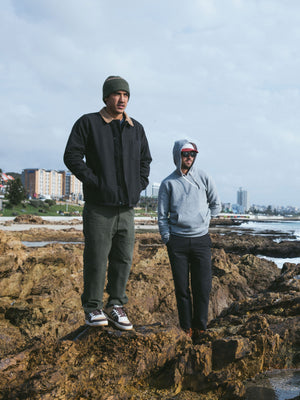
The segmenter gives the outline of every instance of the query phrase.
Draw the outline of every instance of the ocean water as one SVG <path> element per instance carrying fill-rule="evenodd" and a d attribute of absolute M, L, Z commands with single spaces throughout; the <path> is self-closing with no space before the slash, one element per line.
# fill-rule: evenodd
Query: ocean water
<path fill-rule="evenodd" d="M 273 241 L 279 242 L 283 240 L 300 240 L 300 221 L 272 221 L 268 222 L 264 221 L 251 221 L 243 223 L 239 226 L 239 231 L 248 230 L 252 230 L 253 234 L 258 234 L 266 235 L 268 231 L 271 232 L 277 232 L 277 238 Z M 300 257 L 292 258 L 283 258 L 269 257 L 261 255 L 257 256 L 275 262 L 277 266 L 281 269 L 284 263 L 288 262 L 297 264 L 300 263 Z M 285 235 L 292 236 L 289 238 Z M 280 234 L 280 233 L 282 233 L 282 238 Z M 293 235 L 296 238 L 292 238 Z"/>
<path fill-rule="evenodd" d="M 266 259 L 273 262 L 277 265 L 277 267 L 281 269 L 282 268 L 284 263 L 289 262 L 287 263 L 299 264 L 300 262 L 300 257 L 292 258 L 280 258 L 270 257 L 262 255 L 257 255 L 257 257 L 261 258 Z"/>
<path fill-rule="evenodd" d="M 247 385 L 246 386 L 246 400 L 283 400 L 294 399 L 298 396 L 300 396 L 300 370 L 273 370 L 259 376 L 255 380 L 255 381 Z"/>
<path fill-rule="evenodd" d="M 254 231 L 253 234 L 258 234 L 261 232 L 270 231 L 274 231 L 281 232 L 284 234 L 294 235 L 297 238 L 293 240 L 300 240 L 300 221 L 287 221 L 281 220 L 283 221 L 277 220 L 279 221 L 272 221 L 268 222 L 264 221 L 250 221 L 242 223 L 238 228 L 247 230 L 250 229 Z"/>

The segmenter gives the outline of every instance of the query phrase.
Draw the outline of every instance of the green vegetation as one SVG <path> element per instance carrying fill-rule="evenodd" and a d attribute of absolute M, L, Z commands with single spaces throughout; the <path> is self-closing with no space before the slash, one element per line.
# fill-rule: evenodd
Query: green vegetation
<path fill-rule="evenodd" d="M 157 217 L 157 212 L 152 210 L 146 209 L 137 207 L 135 210 L 135 217 L 146 217 L 144 216 L 151 217 Z"/>
<path fill-rule="evenodd" d="M 157 215 L 158 199 L 157 197 L 149 197 L 141 196 L 141 197 L 137 206 L 144 210 L 143 211 L 144 213 L 145 211 L 147 215 Z"/>
<path fill-rule="evenodd" d="M 26 193 L 24 188 L 19 177 L 14 180 L 12 180 L 8 182 L 7 187 L 6 194 L 5 196 L 9 203 L 8 203 L 10 207 L 16 206 L 20 204 L 26 197 Z"/>
<path fill-rule="evenodd" d="M 82 213 L 83 207 L 79 205 L 75 205 L 67 203 L 61 203 L 57 204 L 52 200 L 40 201 L 42 200 L 32 200 L 15 206 L 11 206 L 7 207 L 9 204 L 5 203 L 2 211 L 0 211 L 0 215 L 5 216 L 14 216 L 28 214 L 43 216 L 80 216 Z"/>
<path fill-rule="evenodd" d="M 44 201 L 36 199 L 27 201 L 15 206 L 9 206 L 7 202 L 4 202 L 4 206 L 2 211 L 0 211 L 0 216 L 4 216 L 8 217 L 27 214 L 43 216 L 82 216 L 83 206 L 79 205 L 72 204 L 65 202 L 60 202 L 56 204 L 55 200 L 46 200 Z M 135 216 L 140 217 L 148 216 L 157 217 L 157 213 L 155 211 L 147 209 L 141 207 L 135 209 Z"/>

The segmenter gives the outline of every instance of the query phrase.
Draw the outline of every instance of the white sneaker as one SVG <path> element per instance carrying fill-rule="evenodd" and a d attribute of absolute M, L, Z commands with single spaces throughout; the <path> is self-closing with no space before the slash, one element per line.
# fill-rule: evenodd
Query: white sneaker
<path fill-rule="evenodd" d="M 85 315 L 85 324 L 89 325 L 90 326 L 104 326 L 108 325 L 108 321 L 105 315 L 101 309 L 97 310 L 95 310 L 89 313 L 86 312 Z"/>
<path fill-rule="evenodd" d="M 105 312 L 107 319 L 111 322 L 118 328 L 122 330 L 129 330 L 133 329 L 133 326 L 129 320 L 123 307 L 123 306 L 118 305 L 114 305 L 106 309 Z"/>

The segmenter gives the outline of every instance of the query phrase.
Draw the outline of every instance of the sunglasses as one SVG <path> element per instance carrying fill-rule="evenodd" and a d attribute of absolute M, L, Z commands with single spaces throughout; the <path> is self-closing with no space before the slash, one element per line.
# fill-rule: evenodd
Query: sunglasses
<path fill-rule="evenodd" d="M 182 151 L 181 153 L 182 157 L 187 157 L 192 156 L 190 157 L 195 158 L 197 153 L 194 151 Z"/>

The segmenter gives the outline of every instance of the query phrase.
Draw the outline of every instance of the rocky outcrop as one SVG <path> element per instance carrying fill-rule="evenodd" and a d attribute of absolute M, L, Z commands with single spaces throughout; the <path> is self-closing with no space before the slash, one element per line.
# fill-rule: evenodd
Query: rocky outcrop
<path fill-rule="evenodd" d="M 239 226 L 245 221 L 232 218 L 212 218 L 210 222 L 210 226 L 227 226 L 231 227 L 235 226 Z"/>
<path fill-rule="evenodd" d="M 281 273 L 271 284 L 269 288 L 270 291 L 279 292 L 300 292 L 300 264 L 295 265 L 290 263 L 285 263 L 282 268 Z"/>
<path fill-rule="evenodd" d="M 107 400 L 152 399 L 242 399 L 245 394 L 244 381 L 269 368 L 299 367 L 300 360 L 299 351 L 299 285 L 300 265 L 288 264 L 280 271 L 274 263 L 256 257 L 252 254 L 241 255 L 229 253 L 220 248 L 213 249 L 213 286 L 211 294 L 209 314 L 209 329 L 192 342 L 178 327 L 178 322 L 173 284 L 166 249 L 161 243 L 158 234 L 137 234 L 135 246 L 133 266 L 128 284 L 129 303 L 127 309 L 135 329 L 130 332 L 119 332 L 112 327 L 98 328 L 84 327 L 80 299 L 82 284 L 82 258 L 83 244 L 52 244 L 42 248 L 27 248 L 21 244 L 18 233 L 5 233 L 0 231 L 0 372 L 0 399 L 102 399 Z M 74 235 L 72 230 L 64 233 L 65 237 Z M 218 247 L 215 236 L 214 245 Z"/>
<path fill-rule="evenodd" d="M 79 242 L 83 243 L 84 237 L 82 231 L 77 229 L 73 227 L 62 229 L 56 229 L 56 230 L 48 228 L 42 227 L 37 228 L 31 228 L 27 230 L 14 232 L 14 236 L 21 241 L 36 242 L 45 242 L 49 241 L 56 242 Z"/>
<path fill-rule="evenodd" d="M 31 214 L 23 214 L 21 215 L 20 215 L 15 218 L 14 217 L 14 222 L 20 224 L 37 224 L 41 225 L 45 223 L 45 221 L 40 216 L 36 216 Z"/>
<path fill-rule="evenodd" d="M 293 241 L 285 240 L 278 243 L 271 237 L 248 235 L 249 234 L 230 233 L 223 235 L 213 233 L 212 236 L 214 247 L 223 249 L 227 252 L 243 255 L 245 254 L 262 255 L 273 257 L 289 258 L 300 257 L 300 250 L 299 241 Z"/>

